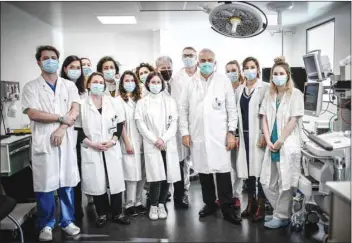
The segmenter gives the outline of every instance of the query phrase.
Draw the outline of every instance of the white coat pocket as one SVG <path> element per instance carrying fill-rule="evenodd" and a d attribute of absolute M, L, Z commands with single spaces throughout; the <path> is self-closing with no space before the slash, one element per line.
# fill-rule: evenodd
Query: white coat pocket
<path fill-rule="evenodd" d="M 85 164 L 94 164 L 94 162 L 99 162 L 99 157 L 95 156 L 93 156 L 94 151 L 90 151 L 92 150 L 91 148 L 87 148 L 81 145 L 81 155 L 82 165 Z M 97 161 L 94 161 L 94 157 L 96 157 Z"/>
<path fill-rule="evenodd" d="M 43 133 L 45 134 L 37 134 L 34 136 L 32 136 L 32 151 L 33 155 L 48 154 L 50 143 L 51 145 L 50 136 L 52 134 L 48 133 Z"/>
<path fill-rule="evenodd" d="M 217 97 L 216 96 L 213 100 L 213 101 L 212 105 L 214 109 L 219 110 L 223 109 L 224 108 L 225 100 L 221 98 Z"/>

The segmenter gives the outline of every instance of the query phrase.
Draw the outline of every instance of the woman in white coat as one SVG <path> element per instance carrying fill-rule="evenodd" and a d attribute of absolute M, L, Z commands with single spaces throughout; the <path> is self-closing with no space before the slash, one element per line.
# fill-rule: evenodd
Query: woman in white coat
<path fill-rule="evenodd" d="M 142 91 L 142 97 L 146 96 L 149 93 L 145 86 L 146 79 L 150 72 L 154 72 L 155 70 L 153 66 L 152 66 L 148 63 L 140 63 L 140 64 L 136 69 L 136 75 L 139 81 L 140 81 L 139 85 Z"/>
<path fill-rule="evenodd" d="M 72 55 L 65 58 L 61 70 L 60 76 L 65 79 L 69 80 L 75 83 L 76 86 L 81 99 L 87 96 L 87 92 L 84 85 L 84 78 L 82 70 L 82 64 L 80 58 L 76 56 Z M 82 205 L 82 198 L 81 183 L 80 181 L 76 187 L 75 186 L 74 193 L 75 215 L 76 220 L 82 219 L 84 215 Z M 77 159 L 78 167 L 81 176 L 81 164 L 80 147 L 79 143 L 76 144 Z M 74 137 L 77 142 L 77 131 L 74 131 Z"/>
<path fill-rule="evenodd" d="M 104 56 L 106 57 L 101 58 L 98 63 L 97 66 L 97 72 L 102 73 L 106 82 L 106 85 L 105 94 L 113 97 L 117 97 L 119 95 L 118 93 L 118 89 L 120 80 L 119 67 L 118 63 L 113 58 L 109 56 Z"/>
<path fill-rule="evenodd" d="M 138 129 L 143 137 L 143 143 L 145 160 L 146 178 L 150 184 L 149 195 L 150 203 L 149 218 L 152 220 L 163 219 L 167 218 L 167 211 L 165 206 L 167 199 L 169 187 L 169 183 L 173 183 L 181 179 L 177 146 L 176 137 L 178 114 L 175 100 L 163 92 L 166 85 L 159 73 L 153 72 L 148 75 L 146 82 L 146 87 L 150 94 L 140 100 L 137 104 L 135 115 Z"/>
<path fill-rule="evenodd" d="M 145 182 L 145 177 L 144 160 L 142 148 L 142 137 L 137 128 L 136 122 L 134 118 L 135 114 L 136 103 L 141 99 L 141 90 L 138 79 L 134 73 L 130 71 L 125 71 L 121 77 L 121 82 L 119 88 L 120 98 L 123 105 L 126 120 L 123 128 L 121 141 L 124 141 L 121 143 L 123 170 L 124 168 L 124 177 L 126 185 L 125 199 L 125 211 L 127 216 L 136 216 L 139 214 L 145 214 L 147 211 L 142 202 L 142 195 Z"/>
<path fill-rule="evenodd" d="M 261 128 L 261 118 L 259 114 L 259 109 L 265 94 L 269 88 L 268 84 L 259 79 L 260 73 L 260 66 L 258 60 L 253 57 L 248 57 L 243 62 L 243 71 L 245 79 L 244 83 L 237 88 L 236 93 L 236 103 L 238 108 L 239 122 L 239 139 L 240 137 L 236 170 L 238 178 L 247 179 L 248 201 L 246 208 L 241 215 L 243 217 L 251 217 L 253 221 L 257 221 L 263 219 L 265 215 L 265 196 L 259 180 L 264 153 L 265 141 Z M 258 196 L 256 192 L 258 187 Z M 258 180 L 258 186 L 256 185 Z"/>
<path fill-rule="evenodd" d="M 242 194 L 242 188 L 243 184 L 242 179 L 237 176 L 236 169 L 237 153 L 236 149 L 232 150 L 231 151 L 231 162 L 232 168 L 231 172 L 232 182 L 233 196 L 234 204 L 234 208 L 238 209 L 241 208 Z M 226 74 L 230 80 L 232 84 L 232 87 L 234 91 L 235 92 L 239 85 L 243 84 L 244 80 L 241 71 L 239 63 L 236 59 L 227 63 L 225 68 Z M 236 142 L 238 146 L 239 140 L 237 136 Z M 236 146 L 237 149 L 239 147 L 237 146 Z"/>
<path fill-rule="evenodd" d="M 270 90 L 264 98 L 260 112 L 263 116 L 263 126 L 265 138 L 268 145 L 266 149 L 261 174 L 261 181 L 265 194 L 271 205 L 274 209 L 273 216 L 267 217 L 264 226 L 268 228 L 276 228 L 288 226 L 291 213 L 290 212 L 293 194 L 292 188 L 297 188 L 301 169 L 300 167 L 301 151 L 301 132 L 300 121 L 304 114 L 304 101 L 302 93 L 294 87 L 289 65 L 285 61 L 283 57 L 275 59 L 275 63 L 271 70 L 271 77 Z"/>
<path fill-rule="evenodd" d="M 80 102 L 80 115 L 77 121 L 76 126 L 83 135 L 78 135 L 83 139 L 80 143 L 81 147 L 82 171 L 82 191 L 86 194 L 93 196 L 96 210 L 98 217 L 96 222 L 98 227 L 103 227 L 106 223 L 109 211 L 108 188 L 110 192 L 111 210 L 113 222 L 124 224 L 130 224 L 129 220 L 122 212 L 122 193 L 125 189 L 122 164 L 122 158 L 120 144 L 118 140 L 122 132 L 123 124 L 125 118 L 123 108 L 119 99 L 113 99 L 111 96 L 105 95 L 106 84 L 103 75 L 99 73 L 92 73 L 87 83 L 90 95 Z"/>

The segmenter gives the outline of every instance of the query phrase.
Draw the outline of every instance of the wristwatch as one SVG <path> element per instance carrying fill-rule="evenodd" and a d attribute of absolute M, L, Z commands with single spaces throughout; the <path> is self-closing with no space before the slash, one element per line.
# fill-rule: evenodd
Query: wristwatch
<path fill-rule="evenodd" d="M 113 142 L 113 146 L 115 146 L 117 142 L 116 141 L 112 139 L 111 141 Z"/>
<path fill-rule="evenodd" d="M 58 122 L 63 123 L 64 119 L 64 117 L 62 115 L 60 118 L 59 116 Z"/>

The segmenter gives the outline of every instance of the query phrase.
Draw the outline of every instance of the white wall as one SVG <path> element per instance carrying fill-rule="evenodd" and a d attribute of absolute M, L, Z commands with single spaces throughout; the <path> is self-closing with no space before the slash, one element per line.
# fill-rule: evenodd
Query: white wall
<path fill-rule="evenodd" d="M 116 60 L 122 64 L 120 71 L 132 69 L 139 65 L 142 62 L 149 62 L 153 63 L 153 31 L 145 31 L 147 32 L 129 33 L 104 33 L 94 34 L 90 32 L 64 32 L 64 47 L 66 56 L 72 55 L 76 55 L 80 57 L 88 57 L 92 62 L 94 69 L 94 71 L 98 62 L 103 56 L 111 56 Z"/>
<path fill-rule="evenodd" d="M 19 81 L 21 90 L 26 82 L 34 79 L 40 75 L 40 70 L 36 62 L 35 55 L 37 46 L 45 44 L 50 45 L 55 45 L 63 55 L 63 38 L 62 33 L 51 26 L 32 16 L 8 3 L 1 2 L 1 80 L 6 81 Z M 29 118 L 21 113 L 21 104 L 18 100 L 16 104 L 18 112 L 16 118 L 9 118 L 5 120 L 6 128 L 20 128 L 29 123 Z M 7 111 L 8 103 L 3 110 Z M 3 134 L 3 126 L 1 126 L 1 134 Z"/>
<path fill-rule="evenodd" d="M 223 36 L 213 31 L 207 23 L 203 24 L 197 23 L 188 23 L 186 28 L 178 24 L 174 24 L 166 29 L 161 31 L 161 54 L 169 55 L 174 60 L 174 69 L 177 70 L 182 67 L 181 55 L 183 47 L 190 46 L 195 48 L 199 51 L 203 48 L 211 48 L 215 53 L 219 71 L 224 72 L 226 63 L 232 60 L 237 60 L 241 63 L 246 57 L 251 56 L 256 57 L 259 61 L 261 67 L 272 67 L 274 58 L 281 55 L 281 35 L 277 34 L 271 36 L 269 30 L 255 37 L 246 39 L 236 39 Z M 284 55 L 288 54 L 290 47 L 290 41 L 291 35 L 287 34 L 284 38 Z M 287 58 L 289 62 L 290 57 Z"/>
<path fill-rule="evenodd" d="M 323 17 L 314 20 L 302 25 L 296 26 L 296 33 L 293 37 L 292 42 L 292 51 L 291 55 L 292 61 L 291 66 L 303 66 L 303 62 L 302 57 L 306 52 L 306 29 L 314 26 L 324 22 L 333 18 L 335 18 L 335 42 L 334 61 L 333 65 L 335 74 L 339 74 L 339 61 L 349 55 L 351 55 L 351 3 L 349 2 L 333 10 Z M 321 36 L 321 41 L 324 41 L 324 35 Z"/>

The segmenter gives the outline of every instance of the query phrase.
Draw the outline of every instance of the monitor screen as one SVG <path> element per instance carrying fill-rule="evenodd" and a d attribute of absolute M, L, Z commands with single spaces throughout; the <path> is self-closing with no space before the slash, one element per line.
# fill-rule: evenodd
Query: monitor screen
<path fill-rule="evenodd" d="M 301 67 L 291 67 L 291 75 L 297 89 L 299 89 L 303 94 L 304 90 L 304 86 L 307 81 L 307 74 L 305 69 Z M 265 82 L 270 82 L 270 80 L 271 68 L 263 68 L 262 71 L 262 80 Z"/>
<path fill-rule="evenodd" d="M 314 55 L 306 55 L 308 56 L 304 56 L 303 59 L 307 74 L 308 78 L 312 80 L 318 80 L 319 78 L 319 72 L 320 68 L 317 65 L 316 56 Z"/>
<path fill-rule="evenodd" d="M 262 68 L 262 80 L 265 82 L 270 82 L 270 80 L 271 68 Z"/>
<path fill-rule="evenodd" d="M 319 88 L 319 83 L 308 83 L 307 85 L 306 83 L 304 94 L 304 106 L 305 110 L 316 112 L 318 104 Z"/>

